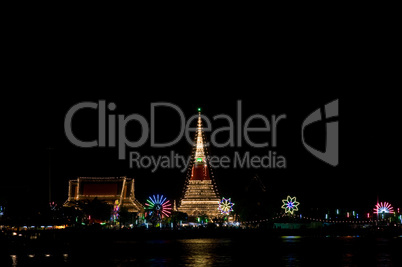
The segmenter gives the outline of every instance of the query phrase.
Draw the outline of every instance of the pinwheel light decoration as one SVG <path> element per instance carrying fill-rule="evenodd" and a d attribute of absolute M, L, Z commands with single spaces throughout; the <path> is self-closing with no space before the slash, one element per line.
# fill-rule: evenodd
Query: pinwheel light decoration
<path fill-rule="evenodd" d="M 171 209 L 171 205 L 167 199 L 162 195 L 153 195 L 151 198 L 151 195 L 145 204 L 148 211 L 148 216 L 152 218 L 154 220 L 160 220 L 164 217 L 169 217 L 171 213 L 172 207 Z"/>
<path fill-rule="evenodd" d="M 386 202 L 380 202 L 382 203 L 377 203 L 377 204 L 374 209 L 374 213 L 377 214 L 389 213 L 393 213 L 394 212 L 393 208 L 390 203 Z"/>

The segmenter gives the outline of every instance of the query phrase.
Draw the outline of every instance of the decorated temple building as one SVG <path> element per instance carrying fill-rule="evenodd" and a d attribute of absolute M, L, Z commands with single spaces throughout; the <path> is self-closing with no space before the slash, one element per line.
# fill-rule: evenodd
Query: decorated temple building
<path fill-rule="evenodd" d="M 101 201 L 103 201 L 117 209 L 126 208 L 128 212 L 134 213 L 143 213 L 144 208 L 140 202 L 136 200 L 134 190 L 134 179 L 125 177 L 80 177 L 75 180 L 69 180 L 68 198 L 64 205 L 66 207 L 70 207 L 75 205 L 76 201 L 92 200 L 96 198 Z"/>
<path fill-rule="evenodd" d="M 201 115 L 199 111 L 197 130 L 195 140 L 195 152 L 193 156 L 191 171 L 187 178 L 184 195 L 180 201 L 178 211 L 186 213 L 189 217 L 189 219 L 201 216 L 206 216 L 212 220 L 220 215 L 218 208 L 220 200 L 217 188 L 209 169 L 208 158 L 206 154 L 206 150 L 203 132 Z"/>

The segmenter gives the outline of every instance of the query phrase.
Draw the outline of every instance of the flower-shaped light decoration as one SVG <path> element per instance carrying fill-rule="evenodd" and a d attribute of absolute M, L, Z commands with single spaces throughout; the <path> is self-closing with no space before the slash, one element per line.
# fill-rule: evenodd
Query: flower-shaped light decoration
<path fill-rule="evenodd" d="M 300 203 L 296 201 L 296 197 L 293 197 L 287 196 L 287 199 L 282 200 L 283 204 L 281 208 L 284 209 L 285 209 L 285 213 L 289 213 L 292 214 L 295 212 L 293 211 L 298 211 L 298 206 Z"/>
<path fill-rule="evenodd" d="M 233 212 L 233 207 L 234 203 L 231 202 L 231 198 L 227 199 L 223 198 L 222 199 L 219 204 L 218 209 L 221 213 L 221 214 L 225 215 L 229 215 L 232 210 Z"/>

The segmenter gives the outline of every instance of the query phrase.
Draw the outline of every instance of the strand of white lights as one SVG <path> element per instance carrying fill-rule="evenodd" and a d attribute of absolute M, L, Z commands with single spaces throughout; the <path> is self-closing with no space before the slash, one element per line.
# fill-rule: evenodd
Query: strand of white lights
<path fill-rule="evenodd" d="M 209 159 L 210 159 L 209 150 L 205 145 L 204 146 L 204 151 L 206 155 L 206 164 L 209 169 L 211 176 L 213 185 L 213 189 L 216 195 L 220 198 L 220 196 L 215 179 L 212 167 L 210 164 Z M 204 144 L 205 144 L 206 144 L 206 139 L 204 135 L 204 133 L 202 133 L 203 137 Z"/>
<path fill-rule="evenodd" d="M 205 134 L 202 132 L 201 132 L 203 137 L 204 147 L 204 151 L 206 154 L 207 155 L 206 160 L 207 165 L 209 168 L 211 176 L 214 189 L 215 192 L 220 199 L 220 196 L 215 179 L 212 167 L 210 164 L 209 159 L 210 157 L 209 152 L 209 148 L 206 147 L 207 142 L 206 141 Z"/>
<path fill-rule="evenodd" d="M 300 215 L 300 219 L 304 219 L 312 221 L 324 222 L 329 223 L 350 223 L 355 224 L 362 223 L 360 224 L 372 223 L 388 221 L 388 219 L 370 220 L 361 220 L 363 221 L 357 220 L 350 221 L 348 220 L 330 220 L 308 217 Z M 284 217 L 285 215 L 284 213 L 283 215 L 270 218 L 266 219 L 257 220 L 249 221 L 245 221 L 242 223 L 253 223 L 266 222 Z M 292 216 L 295 217 L 297 216 Z"/>
<path fill-rule="evenodd" d="M 273 220 L 279 219 L 285 216 L 286 215 L 282 215 L 274 217 L 265 219 L 258 220 L 248 221 L 241 222 L 244 223 L 252 223 L 267 222 Z"/>
<path fill-rule="evenodd" d="M 301 216 L 301 218 L 306 219 L 312 221 L 317 221 L 329 223 L 365 223 L 380 222 L 387 221 L 387 219 L 373 220 L 329 220 L 316 218 L 310 217 L 305 217 Z"/>
<path fill-rule="evenodd" d="M 191 170 L 194 164 L 194 160 L 196 151 L 197 140 L 198 132 L 196 132 L 193 143 L 191 155 L 190 162 L 189 166 L 188 166 L 186 178 L 185 185 L 183 188 L 182 193 L 182 198 L 184 198 L 185 194 L 188 190 L 189 181 L 191 177 Z"/>

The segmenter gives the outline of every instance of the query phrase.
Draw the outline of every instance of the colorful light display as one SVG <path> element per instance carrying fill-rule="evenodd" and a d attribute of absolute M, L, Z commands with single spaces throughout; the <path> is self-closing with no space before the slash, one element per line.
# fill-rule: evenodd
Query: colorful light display
<path fill-rule="evenodd" d="M 233 209 L 234 203 L 231 202 L 231 198 L 227 199 L 223 198 L 222 199 L 219 203 L 218 209 L 221 213 L 221 214 L 225 215 L 229 215 L 232 210 L 233 212 Z"/>
<path fill-rule="evenodd" d="M 155 220 L 159 220 L 163 218 L 164 217 L 169 217 L 172 209 L 171 204 L 163 195 L 159 196 L 160 195 L 153 195 L 151 198 L 151 195 L 145 204 L 148 211 L 148 216 Z"/>
<path fill-rule="evenodd" d="M 113 207 L 113 211 L 111 220 L 116 223 L 119 218 L 120 207 L 119 200 L 115 200 Z"/>
<path fill-rule="evenodd" d="M 57 209 L 57 204 L 54 202 L 50 202 L 49 205 L 51 210 L 54 211 Z"/>
<path fill-rule="evenodd" d="M 296 211 L 298 211 L 298 207 L 300 203 L 298 201 L 297 203 L 296 197 L 293 197 L 287 196 L 287 198 L 283 200 L 282 199 L 283 204 L 281 208 L 284 209 L 285 209 L 285 213 L 293 214 Z"/>
<path fill-rule="evenodd" d="M 377 203 L 377 204 L 374 209 L 374 213 L 377 214 L 392 213 L 394 212 L 393 208 L 390 203 L 386 202 L 380 202 L 382 203 Z"/>

